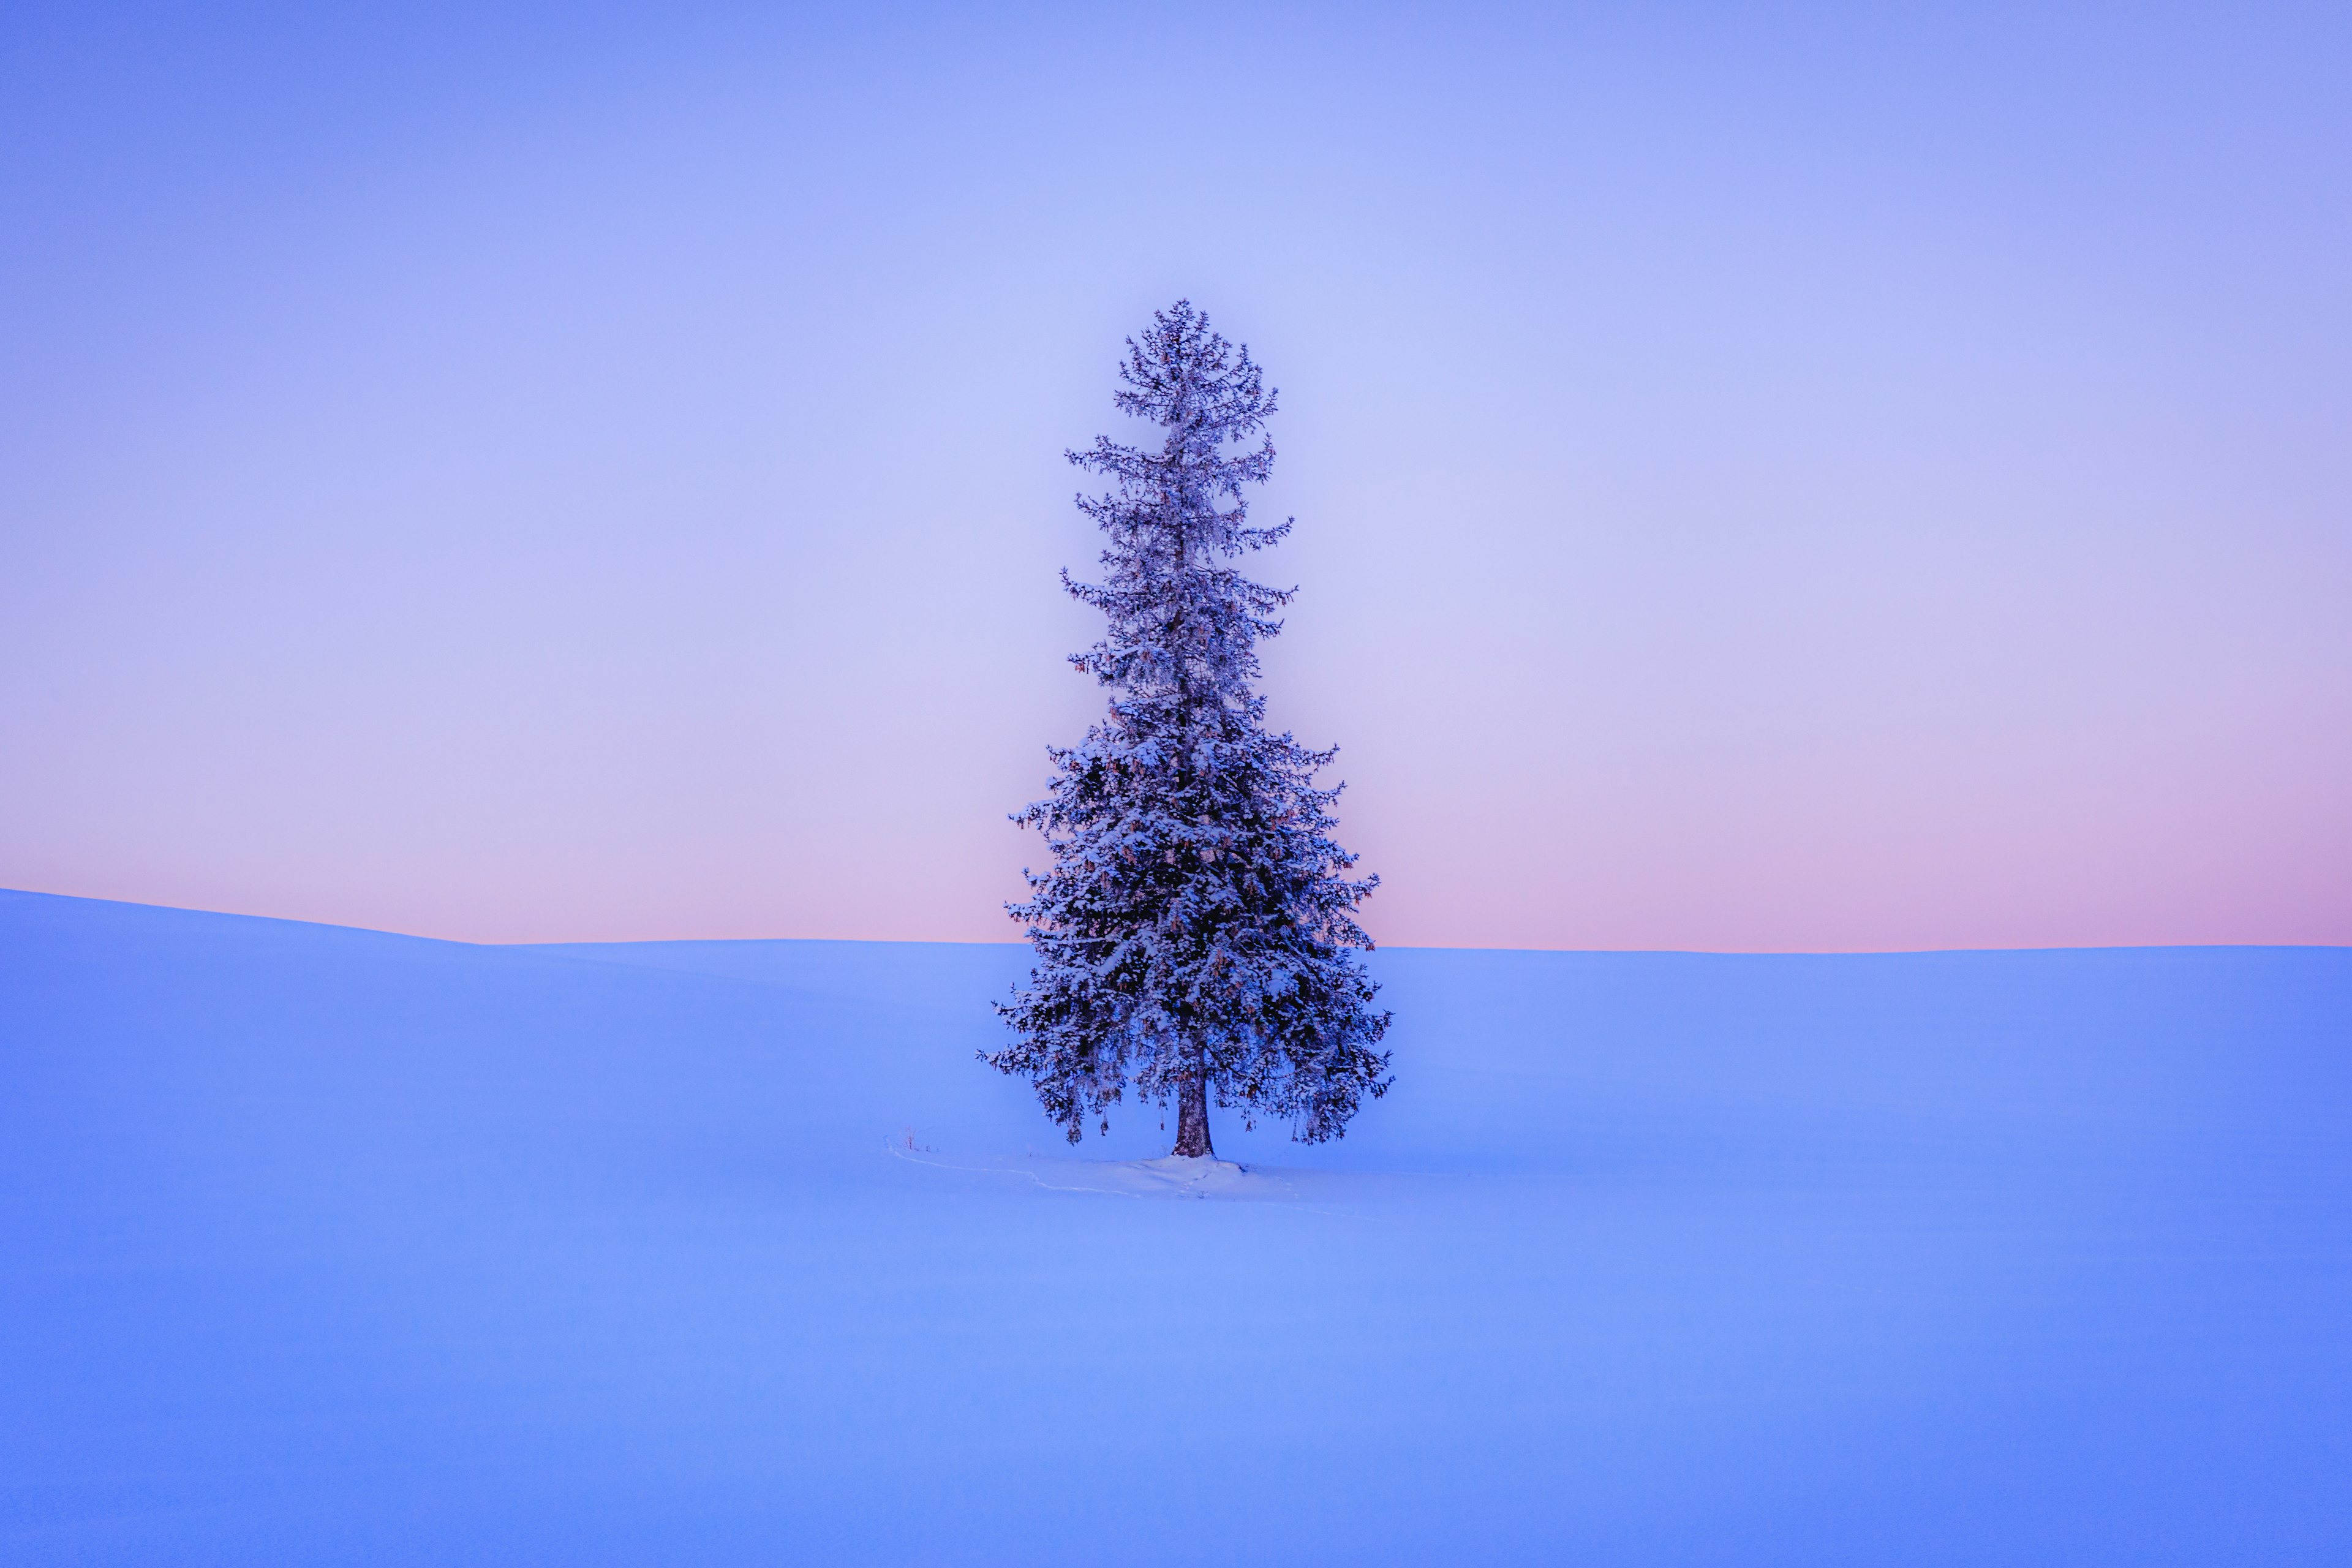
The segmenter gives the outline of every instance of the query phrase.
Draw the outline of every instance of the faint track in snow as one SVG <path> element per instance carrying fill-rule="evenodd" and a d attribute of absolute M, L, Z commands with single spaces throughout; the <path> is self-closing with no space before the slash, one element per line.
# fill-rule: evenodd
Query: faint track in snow
<path fill-rule="evenodd" d="M 1045 1190 L 1148 1199 L 1264 1203 L 1313 1213 L 1363 1217 L 1352 1211 L 1307 1202 L 1288 1177 L 1234 1162 L 1173 1157 L 1135 1161 L 1037 1161 L 1034 1155 L 1017 1163 L 1006 1155 L 999 1163 L 962 1163 L 936 1158 L 929 1151 L 912 1150 L 892 1141 L 885 1146 L 891 1156 L 914 1163 L 961 1173 L 1025 1177 Z M 1048 1179 L 1050 1174 L 1076 1179 Z"/>

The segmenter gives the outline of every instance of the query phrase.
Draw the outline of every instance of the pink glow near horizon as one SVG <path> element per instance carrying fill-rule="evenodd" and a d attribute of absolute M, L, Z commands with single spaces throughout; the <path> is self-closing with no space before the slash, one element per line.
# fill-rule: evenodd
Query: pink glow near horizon
<path fill-rule="evenodd" d="M 495 941 L 786 936 L 995 941 L 1035 845 L 1004 822 L 1100 701 L 1060 660 L 1093 632 L 1053 580 L 1094 560 L 1059 451 L 1107 428 L 1118 340 L 1181 292 L 1251 345 L 1284 394 L 1269 510 L 1299 528 L 1260 572 L 1303 593 L 1267 662 L 1276 721 L 1342 750 L 1344 838 L 1385 881 L 1367 922 L 1389 944 L 1779 951 L 2352 940 L 2352 309 L 2337 275 L 2352 174 L 2340 21 L 2152 24 L 2127 38 L 1988 9 L 1968 31 L 1847 34 L 1364 23 L 1343 51 L 1310 10 L 1188 86 L 1260 128 L 1232 158 L 1163 168 L 1105 137 L 1129 24 L 993 34 L 940 14 L 910 31 L 712 20 L 698 34 L 546 50 L 532 35 L 251 41 L 251 58 L 167 50 L 116 71 L 101 37 L 40 67 L 39 136 L 0 137 L 20 246 L 0 292 L 0 885 Z M 526 95 L 496 65 L 551 59 Z"/>

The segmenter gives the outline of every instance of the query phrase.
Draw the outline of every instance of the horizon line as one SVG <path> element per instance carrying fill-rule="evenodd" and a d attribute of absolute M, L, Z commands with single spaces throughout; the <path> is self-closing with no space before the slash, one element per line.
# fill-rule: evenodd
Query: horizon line
<path fill-rule="evenodd" d="M 2230 951 L 2302 952 L 2352 952 L 2352 943 L 2265 942 L 2087 943 L 2005 947 L 1832 948 L 1767 949 L 1611 947 L 1525 947 L 1471 943 L 1377 943 L 1360 951 L 1628 956 L 1752 958 L 1937 956 L 1961 954 Z M 227 919 L 258 921 L 488 949 L 525 949 L 790 942 L 859 945 L 950 946 L 1028 949 L 1024 941 L 979 941 L 946 938 L 801 937 L 797 936 L 604 938 L 540 941 L 481 941 L 297 917 L 54 892 L 36 889 L 0 888 L 0 896 L 16 895 Z"/>

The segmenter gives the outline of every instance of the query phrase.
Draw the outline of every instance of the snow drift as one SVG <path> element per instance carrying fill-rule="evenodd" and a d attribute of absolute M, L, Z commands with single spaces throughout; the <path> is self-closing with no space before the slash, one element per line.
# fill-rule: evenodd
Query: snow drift
<path fill-rule="evenodd" d="M 1156 1113 L 1134 1109 L 1071 1152 L 1021 1085 L 974 1060 L 1028 954 L 1016 947 L 771 942 L 508 949 L 35 895 L 0 897 L 0 1558 L 21 1563 L 1866 1563 L 2343 1562 L 2352 1546 L 2340 1482 L 2352 1454 L 2352 952 L 2237 949 L 1806 957 L 1393 952 L 1377 954 L 1398 1085 L 1336 1144 L 1308 1150 L 1219 1119 L 1217 1171 L 1170 1170 Z"/>

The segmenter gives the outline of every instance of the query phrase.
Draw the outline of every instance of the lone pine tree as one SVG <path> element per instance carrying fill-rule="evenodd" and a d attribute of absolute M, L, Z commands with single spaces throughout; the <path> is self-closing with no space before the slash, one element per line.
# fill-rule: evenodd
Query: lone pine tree
<path fill-rule="evenodd" d="M 1043 833 L 1054 859 L 1009 912 L 1024 925 L 1038 962 L 1002 1012 L 1018 1038 L 985 1060 L 1033 1080 L 1044 1107 L 1074 1142 L 1131 1087 L 1145 1102 L 1177 1105 L 1176 1155 L 1210 1156 L 1209 1102 L 1289 1121 L 1298 1141 L 1339 1137 L 1364 1098 L 1386 1092 L 1388 1055 L 1375 1050 L 1390 1021 L 1357 954 L 1372 946 L 1353 915 L 1379 880 L 1347 877 L 1356 859 L 1329 837 L 1339 788 L 1318 789 L 1315 775 L 1337 755 L 1265 731 L 1256 644 L 1281 630 L 1273 615 L 1293 596 L 1244 577 L 1234 559 L 1279 542 L 1292 526 L 1250 527 L 1245 487 L 1268 479 L 1275 449 L 1260 433 L 1276 401 L 1247 353 L 1212 331 L 1207 317 L 1181 300 L 1129 344 L 1116 406 L 1160 427 L 1158 451 L 1097 440 L 1068 459 L 1110 480 L 1111 490 L 1076 502 L 1108 537 L 1101 584 L 1062 580 L 1068 593 L 1108 616 L 1106 636 L 1071 661 L 1111 692 L 1108 713 L 1075 749 L 1052 748 L 1051 794 L 1013 817 Z"/>

